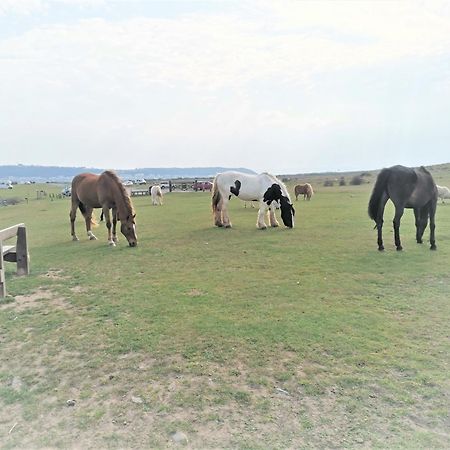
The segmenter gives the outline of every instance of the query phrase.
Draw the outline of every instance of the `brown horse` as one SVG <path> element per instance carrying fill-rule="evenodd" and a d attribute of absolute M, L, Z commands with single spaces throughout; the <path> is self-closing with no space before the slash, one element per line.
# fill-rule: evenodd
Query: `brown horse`
<path fill-rule="evenodd" d="M 305 199 L 310 200 L 314 193 L 312 187 L 309 183 L 304 183 L 306 184 L 296 185 L 294 190 L 295 196 L 297 201 L 298 199 L 298 195 L 303 194 L 304 198 Z"/>
<path fill-rule="evenodd" d="M 131 201 L 117 175 L 111 171 L 106 171 L 99 175 L 88 173 L 83 173 L 75 176 L 72 182 L 72 201 L 70 214 L 71 228 L 71 234 L 74 241 L 79 241 L 75 233 L 75 221 L 77 208 L 79 208 L 85 219 L 87 233 L 90 240 L 97 239 L 91 231 L 91 225 L 96 223 L 92 220 L 93 208 L 102 208 L 102 213 L 106 219 L 106 226 L 108 230 L 108 244 L 114 247 L 117 242 L 116 228 L 117 220 L 121 221 L 121 232 L 126 238 L 130 246 L 133 247 L 137 245 L 137 239 L 135 225 L 135 215 Z M 111 227 L 110 208 L 112 211 L 112 234 Z"/>

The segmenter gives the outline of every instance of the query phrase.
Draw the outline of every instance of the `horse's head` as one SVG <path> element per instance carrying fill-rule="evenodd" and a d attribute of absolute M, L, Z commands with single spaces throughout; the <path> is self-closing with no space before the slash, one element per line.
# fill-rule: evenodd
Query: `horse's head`
<path fill-rule="evenodd" d="M 128 215 L 125 220 L 121 220 L 121 232 L 126 238 L 129 244 L 129 246 L 133 247 L 137 246 L 137 239 L 135 223 L 135 214 L 133 215 Z"/>
<path fill-rule="evenodd" d="M 293 206 L 289 201 L 287 197 L 283 196 L 280 199 L 281 217 L 285 226 L 289 228 L 293 228 L 294 226 L 294 222 L 295 210 Z"/>
<path fill-rule="evenodd" d="M 294 228 L 294 220 L 295 210 L 289 200 L 289 198 L 283 195 L 281 188 L 279 184 L 274 183 L 268 188 L 263 197 L 263 201 L 269 205 L 274 201 L 278 201 L 280 203 L 281 213 L 281 217 L 285 226 L 290 228 Z"/>

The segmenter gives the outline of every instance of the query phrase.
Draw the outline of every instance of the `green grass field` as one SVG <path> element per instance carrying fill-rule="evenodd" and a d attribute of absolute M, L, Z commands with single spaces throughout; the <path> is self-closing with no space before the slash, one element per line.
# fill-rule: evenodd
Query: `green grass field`
<path fill-rule="evenodd" d="M 326 188 L 312 182 L 317 192 L 311 201 L 296 201 L 296 229 L 255 229 L 257 209 L 245 208 L 238 200 L 231 201 L 232 230 L 213 228 L 209 193 L 174 193 L 166 195 L 164 207 L 151 207 L 149 197 L 133 199 L 137 214 L 138 248 L 129 248 L 123 236 L 116 249 L 107 246 L 104 224 L 94 230 L 99 241 L 87 241 L 81 216 L 76 217 L 79 242 L 70 241 L 69 199 L 36 199 L 36 186 L 20 186 L 0 196 L 29 197 L 28 202 L 0 208 L 0 229 L 24 221 L 27 227 L 31 258 L 31 276 L 15 277 L 13 264 L 8 264 L 7 281 L 8 297 L 0 303 L 0 448 L 170 448 L 184 445 L 190 448 L 446 448 L 450 447 L 449 378 L 450 205 L 438 205 L 436 234 L 437 252 L 430 252 L 428 243 L 416 245 L 412 210 L 405 213 L 400 227 L 404 252 L 395 252 L 391 222 L 393 209 L 387 208 L 385 219 L 385 253 L 377 252 L 376 233 L 366 211 L 372 184 Z M 439 173 L 437 182 L 445 184 L 447 172 Z M 41 186 L 49 191 L 59 192 L 60 186 Z M 184 433 L 177 444 L 174 432 Z"/>

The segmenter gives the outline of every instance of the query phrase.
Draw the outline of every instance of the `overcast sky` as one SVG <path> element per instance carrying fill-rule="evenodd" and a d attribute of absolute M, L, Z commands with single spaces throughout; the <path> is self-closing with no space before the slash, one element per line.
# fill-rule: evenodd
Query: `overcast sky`
<path fill-rule="evenodd" d="M 111 168 L 216 166 L 245 167 L 258 171 L 289 173 L 375 169 L 396 164 L 415 165 L 450 162 L 450 2 L 430 1 L 327 2 L 244 0 L 215 1 L 91 0 L 0 0 L 0 163 L 76 166 Z"/>

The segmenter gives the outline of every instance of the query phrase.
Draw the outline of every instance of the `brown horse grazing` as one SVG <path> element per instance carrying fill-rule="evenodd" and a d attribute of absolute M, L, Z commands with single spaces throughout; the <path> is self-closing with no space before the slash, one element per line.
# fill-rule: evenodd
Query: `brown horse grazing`
<path fill-rule="evenodd" d="M 298 199 L 298 195 L 303 194 L 304 198 L 305 199 L 310 200 L 314 193 L 312 187 L 309 183 L 304 183 L 306 184 L 296 185 L 294 190 L 295 196 L 297 201 Z"/>
<path fill-rule="evenodd" d="M 79 241 L 75 233 L 75 221 L 77 208 L 79 208 L 85 218 L 87 234 L 90 240 L 97 239 L 91 231 L 91 224 L 95 223 L 92 219 L 92 214 L 93 208 L 102 208 L 102 213 L 106 219 L 106 226 L 108 230 L 108 241 L 109 245 L 114 246 L 118 241 L 116 233 L 116 228 L 117 220 L 121 221 L 121 232 L 126 238 L 130 246 L 133 247 L 137 245 L 137 239 L 135 225 L 135 215 L 131 201 L 117 175 L 111 171 L 106 171 L 99 175 L 88 173 L 76 175 L 72 181 L 72 201 L 70 214 L 71 228 L 71 234 L 74 241 Z M 112 234 L 111 227 L 110 208 L 112 211 Z"/>

